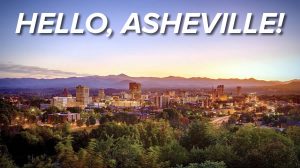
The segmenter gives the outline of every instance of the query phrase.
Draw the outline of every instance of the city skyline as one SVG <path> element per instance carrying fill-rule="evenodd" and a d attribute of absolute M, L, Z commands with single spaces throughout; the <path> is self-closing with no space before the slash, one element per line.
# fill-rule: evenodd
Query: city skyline
<path fill-rule="evenodd" d="M 300 60 L 300 49 L 298 45 L 300 41 L 297 36 L 300 25 L 298 21 L 299 15 L 297 11 L 298 2 L 287 3 L 283 1 L 245 2 L 233 0 L 224 2 L 210 1 L 167 1 L 158 3 L 133 1 L 126 8 L 122 8 L 119 1 L 93 1 L 86 3 L 79 1 L 71 1 L 75 5 L 70 6 L 68 1 L 34 2 L 29 0 L 25 2 L 15 1 L 3 2 L 1 6 L 1 14 L 0 19 L 3 24 L 0 29 L 0 34 L 4 43 L 0 45 L 1 57 L 0 77 L 26 77 L 49 78 L 94 75 L 126 74 L 130 76 L 140 76 L 163 77 L 171 76 L 221 78 L 238 78 L 242 79 L 251 78 L 266 80 L 275 80 L 286 81 L 300 78 L 300 68 L 298 64 Z M 119 32 L 127 19 L 132 12 L 138 12 L 142 18 L 145 13 L 152 12 L 163 13 L 167 12 L 174 15 L 180 12 L 205 12 L 211 15 L 221 12 L 235 12 L 239 14 L 241 20 L 243 20 L 247 12 L 252 12 L 254 16 L 254 26 L 258 24 L 259 18 L 263 12 L 285 12 L 287 17 L 282 35 L 224 35 L 218 34 L 206 35 L 202 32 L 198 35 L 193 36 L 168 34 L 164 35 L 139 35 L 132 33 L 122 36 Z M 81 36 L 75 35 L 30 35 L 25 27 L 23 34 L 19 35 L 15 34 L 16 23 L 20 11 L 29 15 L 35 12 L 63 12 L 66 16 L 65 26 L 68 27 L 71 23 L 72 15 L 77 12 L 81 14 L 83 18 L 94 12 L 103 12 L 109 17 L 111 27 L 114 31 L 114 36 L 109 39 L 102 35 L 98 36 L 87 33 Z M 32 2 L 31 7 L 26 4 Z"/>

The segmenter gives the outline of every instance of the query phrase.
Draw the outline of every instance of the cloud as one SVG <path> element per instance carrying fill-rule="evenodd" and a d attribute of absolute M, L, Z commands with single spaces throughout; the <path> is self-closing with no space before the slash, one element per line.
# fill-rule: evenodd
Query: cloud
<path fill-rule="evenodd" d="M 35 66 L 29 66 L 13 64 L 0 64 L 0 78 L 59 78 L 74 77 L 85 76 L 89 76 L 89 74 L 81 74 L 73 72 L 69 72 L 58 70 L 52 70 Z"/>

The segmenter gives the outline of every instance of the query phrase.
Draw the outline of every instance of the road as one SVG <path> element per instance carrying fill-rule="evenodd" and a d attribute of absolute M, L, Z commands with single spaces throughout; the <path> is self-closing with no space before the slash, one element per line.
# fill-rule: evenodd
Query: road
<path fill-rule="evenodd" d="M 212 124 L 217 125 L 222 125 L 220 124 L 228 122 L 228 120 L 230 116 L 226 116 L 222 117 L 217 117 L 212 119 L 211 122 Z"/>

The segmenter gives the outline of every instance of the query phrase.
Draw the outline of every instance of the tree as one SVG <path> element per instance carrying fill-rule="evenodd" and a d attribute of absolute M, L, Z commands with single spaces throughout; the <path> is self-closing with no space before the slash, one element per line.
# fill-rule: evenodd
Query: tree
<path fill-rule="evenodd" d="M 138 138 L 138 134 L 137 130 L 134 126 L 125 124 L 124 123 L 114 122 L 109 122 L 102 125 L 96 129 L 92 130 L 91 134 L 90 134 L 92 138 L 101 139 L 107 139 L 107 137 L 112 137 L 116 138 L 124 136 L 128 136 L 134 138 L 132 139 L 136 139 Z"/>
<path fill-rule="evenodd" d="M 88 145 L 90 140 L 89 133 L 85 130 L 81 131 L 76 131 L 72 132 L 72 135 L 73 139 L 72 144 L 74 151 L 78 152 L 81 148 L 86 148 Z"/>
<path fill-rule="evenodd" d="M 138 131 L 138 135 L 140 136 L 140 139 L 146 149 L 152 146 L 162 146 L 166 144 L 171 142 L 175 137 L 175 135 L 172 127 L 170 127 L 169 123 L 161 120 L 162 121 L 146 121 L 135 125 Z"/>
<path fill-rule="evenodd" d="M 88 118 L 90 125 L 95 125 L 96 123 L 96 118 L 92 116 L 91 116 Z"/>
<path fill-rule="evenodd" d="M 168 144 L 167 144 L 161 148 L 161 155 L 160 157 L 162 161 L 168 161 L 170 164 L 170 166 L 175 166 L 178 164 L 183 164 L 187 163 L 188 157 L 188 151 L 183 147 L 176 141 L 175 140 Z"/>
<path fill-rule="evenodd" d="M 1 127 L 5 127 L 9 126 L 10 122 L 10 121 L 7 115 L 4 114 L 0 114 L 0 123 L 1 123 L 0 127 L 3 126 Z"/>
<path fill-rule="evenodd" d="M 254 149 L 250 150 L 247 154 L 245 158 L 246 158 L 245 165 L 250 168 L 254 167 L 261 168 L 269 167 L 276 168 L 287 168 L 285 167 L 292 168 L 296 168 L 299 166 L 299 162 L 293 148 L 290 147 L 284 144 L 283 142 L 274 140 L 276 141 L 269 142 Z"/>
<path fill-rule="evenodd" d="M 114 145 L 112 149 L 112 156 L 116 161 L 116 167 L 129 168 L 136 168 L 143 164 L 144 150 L 141 144 L 137 140 L 133 140 L 131 137 L 127 137 L 123 136 L 124 137 L 117 138 L 114 143 Z"/>
<path fill-rule="evenodd" d="M 251 167 L 279 167 L 277 168 L 284 167 L 296 167 L 298 163 L 298 160 L 296 156 L 294 145 L 291 139 L 280 134 L 271 129 L 257 128 L 249 126 L 247 127 L 243 127 L 238 130 L 235 135 L 233 139 L 233 148 L 237 153 L 238 155 L 242 157 L 242 164 Z"/>
<path fill-rule="evenodd" d="M 58 107 L 54 106 L 51 106 L 47 108 L 46 111 L 47 114 L 51 114 L 61 112 L 61 111 Z"/>
<path fill-rule="evenodd" d="M 171 126 L 174 127 L 179 127 L 180 122 L 179 121 L 179 120 L 181 117 L 182 116 L 180 112 L 175 109 L 171 108 L 167 109 L 164 109 L 162 113 L 160 114 L 159 118 L 163 118 L 164 119 L 169 120 Z"/>
<path fill-rule="evenodd" d="M 199 163 L 205 161 L 205 160 L 216 161 L 222 161 L 229 167 L 241 167 L 240 163 L 239 162 L 240 158 L 238 157 L 236 153 L 231 146 L 227 145 L 218 144 L 214 145 L 211 145 L 209 146 L 204 149 L 196 150 L 198 149 L 192 149 L 191 152 L 191 159 L 193 159 L 189 162 L 195 162 Z"/>
<path fill-rule="evenodd" d="M 183 168 L 226 168 L 226 166 L 224 162 L 218 162 L 206 161 L 200 164 L 196 163 L 191 163 L 187 166 Z"/>
<path fill-rule="evenodd" d="M 288 127 L 286 131 L 287 136 L 292 139 L 295 145 L 296 150 L 299 161 L 300 159 L 300 127 L 294 126 L 290 126 L 292 127 Z"/>
<path fill-rule="evenodd" d="M 100 117 L 100 121 L 98 121 L 102 124 L 104 124 L 108 122 L 112 122 L 113 120 L 113 116 L 107 115 L 103 115 Z"/>
<path fill-rule="evenodd" d="M 3 168 L 16 168 L 16 166 L 13 161 L 8 155 L 4 154 L 0 154 L 0 167 Z"/>
<path fill-rule="evenodd" d="M 69 107 L 66 109 L 72 113 L 79 113 L 83 110 L 79 107 Z"/>
<path fill-rule="evenodd" d="M 238 155 L 245 155 L 249 150 L 257 148 L 259 145 L 267 143 L 272 141 L 275 140 L 281 141 L 288 146 L 291 146 L 293 149 L 293 144 L 291 140 L 288 138 L 280 134 L 275 132 L 274 130 L 265 128 L 256 128 L 252 126 L 247 126 L 240 128 L 235 134 L 233 140 L 233 147 L 237 152 L 238 150 Z"/>
<path fill-rule="evenodd" d="M 132 114 L 129 114 L 125 112 L 120 112 L 122 113 L 116 113 L 113 118 L 115 119 L 113 120 L 120 122 L 124 122 L 128 124 L 134 124 L 138 123 L 138 119 L 136 115 Z"/>
<path fill-rule="evenodd" d="M 79 128 L 80 127 L 84 125 L 84 120 L 82 119 L 78 120 L 77 119 L 76 124 Z"/>
<path fill-rule="evenodd" d="M 56 148 L 57 153 L 57 157 L 60 167 L 64 168 L 77 167 L 78 159 L 78 158 L 73 149 L 72 144 L 72 138 L 71 136 L 67 136 L 64 140 L 58 143 L 55 148 Z"/>
<path fill-rule="evenodd" d="M 42 155 L 31 159 L 30 163 L 25 164 L 23 167 L 26 168 L 33 168 L 31 167 L 38 168 L 52 168 L 56 167 L 56 164 L 52 162 L 52 159 L 51 158 L 46 156 L 47 155 Z"/>
<path fill-rule="evenodd" d="M 104 163 L 103 158 L 100 152 L 97 151 L 97 142 L 95 139 L 91 139 L 87 148 L 85 149 L 81 149 L 78 154 L 79 161 L 79 165 L 76 166 L 81 167 L 96 168 L 100 168 L 104 167 Z"/>
<path fill-rule="evenodd" d="M 194 121 L 190 124 L 188 129 L 181 139 L 181 144 L 188 149 L 192 149 L 194 147 L 199 148 L 203 148 L 208 146 L 214 142 L 215 141 L 213 137 L 210 133 L 210 130 L 211 126 L 209 126 L 209 124 L 203 121 L 199 121 L 198 120 Z"/>
<path fill-rule="evenodd" d="M 104 113 L 105 111 L 105 109 L 103 108 L 96 108 L 95 107 L 94 112 L 99 113 Z"/>
<path fill-rule="evenodd" d="M 167 161 L 161 161 L 160 158 L 161 152 L 160 147 L 156 146 L 150 146 L 152 147 L 148 148 L 144 156 L 143 165 L 142 167 L 153 168 L 165 168 L 169 167 L 169 162 Z"/>
<path fill-rule="evenodd" d="M 16 107 L 11 104 L 12 103 L 5 101 L 7 100 L 0 99 L 0 127 L 3 126 L 7 127 L 7 126 L 11 124 L 11 122 L 15 117 L 18 113 L 18 111 Z"/>
<path fill-rule="evenodd" d="M 87 126 L 94 125 L 96 124 L 96 120 L 95 117 L 91 116 L 86 120 L 86 124 Z"/>

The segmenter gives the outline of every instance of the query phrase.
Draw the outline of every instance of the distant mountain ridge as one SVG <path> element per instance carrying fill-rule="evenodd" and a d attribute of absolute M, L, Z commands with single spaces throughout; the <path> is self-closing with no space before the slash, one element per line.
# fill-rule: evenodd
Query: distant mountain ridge
<path fill-rule="evenodd" d="M 253 78 L 245 79 L 229 78 L 231 79 L 214 79 L 203 77 L 194 77 L 190 78 L 178 77 L 173 76 L 158 78 L 160 77 L 131 77 L 124 74 L 119 75 L 97 76 L 76 77 L 64 78 L 46 79 L 24 78 L 4 78 L 0 79 L 0 88 L 28 88 L 32 89 L 36 88 L 40 89 L 47 88 L 61 88 L 65 87 L 70 88 L 74 87 L 80 84 L 87 86 L 91 88 L 107 88 L 128 89 L 128 82 L 140 82 L 143 88 L 208 88 L 215 87 L 220 84 L 222 84 L 226 87 L 233 87 L 240 86 L 244 87 L 267 86 L 272 86 L 284 84 L 289 82 L 257 80 Z"/>

